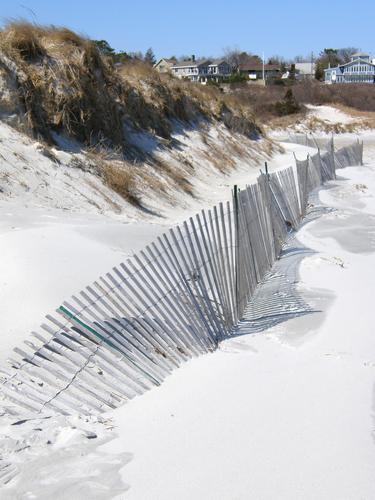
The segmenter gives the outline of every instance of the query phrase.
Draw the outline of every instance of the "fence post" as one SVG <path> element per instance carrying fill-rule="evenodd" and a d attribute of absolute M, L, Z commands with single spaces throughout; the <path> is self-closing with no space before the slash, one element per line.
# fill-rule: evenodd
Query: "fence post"
<path fill-rule="evenodd" d="M 334 143 L 333 134 L 332 137 L 330 147 L 330 158 L 332 166 L 333 172 L 333 179 L 336 179 L 336 165 L 335 158 Z"/>
<path fill-rule="evenodd" d="M 270 183 L 271 178 L 268 169 L 268 163 L 269 162 L 265 161 L 265 169 L 266 181 L 266 186 L 268 197 L 268 207 L 271 227 L 273 240 L 273 247 L 274 259 L 276 259 L 278 254 L 277 247 L 277 240 L 275 231 L 274 224 L 272 209 L 272 193 Z"/>
<path fill-rule="evenodd" d="M 233 191 L 233 198 L 234 220 L 235 236 L 234 240 L 235 248 L 235 302 L 236 302 L 235 306 L 237 321 L 239 321 L 239 288 L 240 265 L 239 260 L 239 239 L 240 241 L 239 234 L 239 213 L 238 186 L 234 184 Z"/>
<path fill-rule="evenodd" d="M 265 173 L 267 177 L 268 182 L 270 179 L 269 173 L 268 170 L 268 163 L 269 162 L 265 161 Z"/>

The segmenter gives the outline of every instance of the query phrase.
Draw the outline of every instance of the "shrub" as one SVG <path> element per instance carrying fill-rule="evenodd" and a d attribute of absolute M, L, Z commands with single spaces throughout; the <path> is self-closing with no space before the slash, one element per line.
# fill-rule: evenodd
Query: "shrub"
<path fill-rule="evenodd" d="M 328 85 L 314 81 L 308 82 L 294 86 L 294 93 L 299 103 L 309 103 L 317 105 L 324 104 L 339 104 L 357 109 L 361 111 L 375 111 L 375 85 L 366 83 L 360 84 L 352 83 Z"/>
<path fill-rule="evenodd" d="M 242 83 L 248 81 L 248 77 L 245 75 L 238 72 L 235 72 L 225 79 L 224 80 L 225 83 Z"/>
<path fill-rule="evenodd" d="M 279 116 L 286 116 L 292 114 L 294 114 L 300 111 L 300 107 L 295 98 L 293 92 L 291 88 L 289 88 L 286 93 L 283 100 L 276 103 L 275 106 L 276 111 Z"/>

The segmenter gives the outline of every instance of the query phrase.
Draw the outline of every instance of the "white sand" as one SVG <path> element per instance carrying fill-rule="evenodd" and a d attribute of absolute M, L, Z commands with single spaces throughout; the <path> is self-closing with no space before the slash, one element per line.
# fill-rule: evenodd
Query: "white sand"
<path fill-rule="evenodd" d="M 327 123 L 332 124 L 348 124 L 359 121 L 359 119 L 348 114 L 332 106 L 324 105 L 314 106 L 316 105 L 305 105 L 309 110 L 309 115 L 317 118 Z"/>
<path fill-rule="evenodd" d="M 287 321 L 262 333 L 226 341 L 218 352 L 193 361 L 174 373 L 163 385 L 115 412 L 120 437 L 103 448 L 112 452 L 126 451 L 133 453 L 133 460 L 122 469 L 122 479 L 130 488 L 127 494 L 117 498 L 167 500 L 172 499 L 301 500 L 354 500 L 375 498 L 375 449 L 373 440 L 374 422 L 375 341 L 372 310 L 375 293 L 375 217 L 375 164 L 362 168 L 348 168 L 340 172 L 340 179 L 322 192 L 321 199 L 336 210 L 303 227 L 297 236 L 301 242 L 316 251 L 315 255 L 304 260 L 300 270 L 299 292 L 308 299 L 314 291 L 320 312 Z M 318 301 L 328 294 L 335 300 Z"/>
<path fill-rule="evenodd" d="M 0 431 L 0 447 L 4 460 L 14 466 L 14 478 L 0 493 L 0 498 L 77 499 L 94 498 L 256 500 L 354 500 L 375 498 L 375 450 L 372 435 L 374 428 L 373 416 L 375 369 L 372 305 L 375 288 L 375 197 L 375 162 L 374 135 L 366 138 L 367 167 L 344 169 L 330 189 L 321 190 L 321 201 L 338 210 L 302 227 L 297 238 L 317 253 L 302 262 L 298 287 L 302 296 L 321 312 L 292 319 L 259 334 L 241 337 L 223 343 L 219 351 L 192 361 L 177 371 L 161 386 L 102 419 L 53 418 L 47 421 L 32 421 L 12 427 L 3 416 Z M 164 207 L 166 219 L 136 222 L 134 214 L 127 218 L 92 210 L 87 214 L 89 204 L 77 205 L 80 196 L 74 194 L 75 213 L 57 210 L 54 196 L 46 206 L 48 195 L 57 196 L 56 185 L 44 196 L 21 195 L 0 204 L 0 287 L 2 359 L 59 303 L 152 239 L 169 225 L 182 219 L 202 205 L 209 206 L 219 200 L 229 199 L 233 183 L 244 184 L 254 179 L 258 168 L 243 165 L 229 177 L 208 174 L 196 180 L 201 199 L 188 201 L 184 198 L 176 209 Z M 289 145 L 288 154 L 270 161 L 271 169 L 291 165 L 293 149 L 301 157 L 308 151 L 302 147 Z M 89 432 L 98 436 L 89 440 Z"/>

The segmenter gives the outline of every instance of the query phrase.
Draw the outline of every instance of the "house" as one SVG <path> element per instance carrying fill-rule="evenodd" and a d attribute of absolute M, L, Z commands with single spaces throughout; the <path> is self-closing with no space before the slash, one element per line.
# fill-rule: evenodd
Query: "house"
<path fill-rule="evenodd" d="M 282 76 L 282 72 L 280 66 L 276 64 L 264 64 L 259 60 L 254 58 L 254 62 L 248 62 L 240 65 L 239 70 L 240 74 L 248 76 L 249 80 L 263 80 L 263 71 L 264 73 L 264 79 L 279 78 Z"/>
<path fill-rule="evenodd" d="M 231 75 L 232 71 L 231 65 L 224 59 L 216 59 L 212 60 L 208 66 L 208 72 L 207 77 L 202 79 L 202 83 L 207 83 L 210 78 L 216 81 L 219 81 Z"/>
<path fill-rule="evenodd" d="M 203 60 L 197 61 L 193 55 L 191 59 L 175 63 L 171 68 L 172 74 L 178 78 L 184 78 L 194 82 L 200 82 L 205 84 L 210 80 L 219 81 L 231 74 L 232 68 L 224 59 L 216 60 Z"/>
<path fill-rule="evenodd" d="M 153 66 L 155 70 L 161 73 L 165 73 L 170 72 L 173 65 L 178 61 L 174 58 L 166 59 L 168 58 L 162 58 L 156 63 Z"/>
<path fill-rule="evenodd" d="M 325 72 L 325 83 L 329 84 L 344 83 L 375 83 L 375 66 L 374 61 L 371 61 L 369 54 L 363 53 L 357 53 L 352 55 L 350 62 L 342 65 L 324 70 Z"/>
<path fill-rule="evenodd" d="M 296 77 L 298 79 L 304 80 L 309 79 L 315 79 L 316 63 L 312 61 L 307 61 L 309 62 L 299 62 L 295 63 L 295 67 Z"/>
<path fill-rule="evenodd" d="M 206 60 L 200 61 L 196 61 L 194 56 L 192 56 L 191 59 L 181 61 L 176 63 L 171 67 L 171 71 L 174 76 L 181 79 L 185 78 L 193 81 L 198 82 L 200 77 L 204 76 L 208 74 L 208 66 L 210 62 Z"/>

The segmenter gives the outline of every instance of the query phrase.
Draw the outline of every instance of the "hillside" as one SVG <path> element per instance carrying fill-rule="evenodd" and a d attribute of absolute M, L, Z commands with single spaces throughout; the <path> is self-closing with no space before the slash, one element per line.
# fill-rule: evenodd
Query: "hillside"
<path fill-rule="evenodd" d="M 25 23 L 10 23 L 0 33 L 0 113 L 2 125 L 0 194 L 1 198 L 25 196 L 60 208 L 81 209 L 83 204 L 88 209 L 101 212 L 153 213 L 163 206 L 173 206 L 200 195 L 193 180 L 218 175 L 223 177 L 238 167 L 256 166 L 273 152 L 274 144 L 263 137 L 262 129 L 257 124 L 249 104 L 234 95 L 227 95 L 212 87 L 199 86 L 157 73 L 145 63 L 133 62 L 117 65 L 100 53 L 94 43 L 64 28 L 42 27 Z"/>

